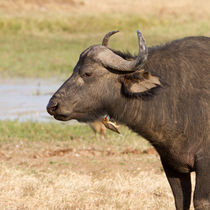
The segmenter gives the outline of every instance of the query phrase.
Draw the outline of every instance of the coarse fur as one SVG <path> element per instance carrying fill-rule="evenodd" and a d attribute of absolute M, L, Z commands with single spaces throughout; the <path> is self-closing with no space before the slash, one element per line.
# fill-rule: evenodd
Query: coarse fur
<path fill-rule="evenodd" d="M 53 96 L 50 101 L 47 108 L 49 113 L 59 120 L 64 120 L 75 119 L 85 122 L 98 119 L 106 114 L 118 121 L 125 124 L 133 130 L 144 137 L 155 147 L 159 154 L 168 180 L 174 194 L 176 209 L 189 209 L 191 198 L 191 187 L 190 172 L 196 171 L 196 186 L 194 196 L 194 206 L 196 210 L 205 209 L 210 209 L 210 99 L 210 38 L 201 36 L 199 37 L 188 37 L 170 42 L 164 45 L 152 47 L 148 48 L 148 56 L 144 65 L 137 71 L 123 72 L 103 65 L 103 59 L 97 55 L 105 51 L 107 56 L 111 55 L 109 59 L 113 61 L 113 53 L 126 60 L 131 60 L 136 58 L 130 54 L 116 51 L 98 45 L 92 46 L 82 53 L 72 75 Z"/>

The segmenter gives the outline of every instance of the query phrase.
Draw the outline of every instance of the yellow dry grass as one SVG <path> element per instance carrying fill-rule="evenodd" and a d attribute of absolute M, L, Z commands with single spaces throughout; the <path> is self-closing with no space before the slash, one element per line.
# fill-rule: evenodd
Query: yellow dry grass
<path fill-rule="evenodd" d="M 57 210 L 116 210 L 152 210 L 156 209 L 167 210 L 175 209 L 172 193 L 159 161 L 158 155 L 154 152 L 150 153 L 144 153 L 133 150 L 128 150 L 121 152 L 113 149 L 108 151 L 104 147 L 104 151 L 94 149 L 88 146 L 80 148 L 72 147 L 72 142 L 55 142 L 50 144 L 46 142 L 30 142 L 23 140 L 11 143 L 5 143 L 1 145 L 0 158 L 0 210 Z"/>
<path fill-rule="evenodd" d="M 129 1 L 125 0 L 105 0 L 107 1 L 99 0 L 36 0 L 0 0 L 0 11 L 5 12 L 9 15 L 16 15 L 14 14 L 22 15 L 29 14 L 31 15 L 36 14 L 44 16 L 50 15 L 52 18 L 65 16 L 69 16 L 100 15 L 98 16 L 105 15 L 118 16 L 120 17 L 124 15 L 122 22 L 124 18 L 127 18 L 126 15 L 151 16 L 154 18 L 161 19 L 170 18 L 176 20 L 184 21 L 189 20 L 195 20 L 202 19 L 207 20 L 210 16 L 209 8 L 210 8 L 210 0 L 178 0 L 174 1 L 168 0 L 133 0 Z"/>
<path fill-rule="evenodd" d="M 140 28 L 144 34 L 156 41 L 169 40 L 185 36 L 200 35 L 209 36 L 209 26 L 208 21 L 210 18 L 210 11 L 209 13 L 210 4 L 210 0 L 202 0 L 198 1 L 194 0 L 146 0 L 133 0 L 129 1 L 125 0 L 108 0 L 104 1 L 100 0 L 41 0 L 0 0 L 0 27 L 4 33 L 7 32 L 13 33 L 17 32 L 25 34 L 43 34 L 48 36 L 59 33 L 55 36 L 67 34 L 68 37 L 74 33 L 78 35 L 87 36 L 97 33 L 105 32 L 116 29 L 129 33 L 131 30 L 134 35 L 133 31 Z"/>
<path fill-rule="evenodd" d="M 46 172 L 29 173 L 26 171 L 9 167 L 4 164 L 1 164 L 0 169 L 0 188 L 1 192 L 0 199 L 1 210 L 6 209 L 10 210 L 15 209 L 38 209 L 42 210 L 47 209 L 91 209 L 121 209 L 133 209 L 131 210 L 140 209 L 144 210 L 149 209 L 173 209 L 173 199 L 169 187 L 163 174 L 156 174 L 152 171 L 143 171 L 134 176 L 127 173 L 122 173 L 116 172 L 113 176 L 109 176 L 102 178 L 94 178 L 90 175 L 80 174 L 67 170 L 57 171 L 53 170 Z"/>
<path fill-rule="evenodd" d="M 43 14 L 50 12 L 54 13 L 54 15 L 89 15 L 104 15 L 102 14 L 120 15 L 124 14 L 151 15 L 155 17 L 168 17 L 185 19 L 188 18 L 196 19 L 198 18 L 202 18 L 207 20 L 210 15 L 209 9 L 210 7 L 210 0 L 174 0 L 176 1 L 168 0 L 133 0 L 129 1 L 125 0 L 105 0 L 107 1 L 99 0 L 39 0 L 0 0 L 0 10 L 5 11 L 9 13 L 14 14 L 14 12 L 18 12 L 18 14 L 30 12 L 34 11 L 39 12 Z"/>
<path fill-rule="evenodd" d="M 9 167 L 4 164 L 0 164 L 0 188 L 1 192 L 0 197 L 0 202 L 1 210 L 26 209 L 35 210 L 33 209 L 42 210 L 54 209 L 58 210 L 71 209 L 73 210 L 78 209 L 84 210 L 103 209 L 109 210 L 113 209 L 126 210 L 155 210 L 153 209 L 170 210 L 175 209 L 172 195 L 168 184 L 164 174 L 155 174 L 153 170 L 140 172 L 134 176 L 128 173 L 124 173 L 116 172 L 114 175 L 101 178 L 95 178 L 91 175 L 81 174 L 68 170 L 50 170 L 47 172 L 40 171 L 35 173 L 30 173 L 25 170 L 16 169 L 13 167 Z"/>

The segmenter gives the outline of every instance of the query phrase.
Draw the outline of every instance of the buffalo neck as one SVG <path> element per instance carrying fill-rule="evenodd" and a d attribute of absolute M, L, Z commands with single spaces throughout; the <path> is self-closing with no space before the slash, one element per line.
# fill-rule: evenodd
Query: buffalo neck
<path fill-rule="evenodd" d="M 127 125 L 131 129 L 148 140 L 158 151 L 158 147 L 164 148 L 169 146 L 169 144 L 174 144 L 169 140 L 172 138 L 186 138 L 183 136 L 181 136 L 179 128 L 175 126 L 176 124 L 175 119 L 170 119 L 170 113 L 168 113 L 168 105 L 162 93 L 162 96 L 158 95 L 152 97 L 148 99 L 134 98 L 130 98 L 122 97 L 118 98 L 117 103 L 113 103 L 111 108 L 109 114 L 120 123 Z M 168 133 L 170 133 L 170 139 L 167 139 Z"/>

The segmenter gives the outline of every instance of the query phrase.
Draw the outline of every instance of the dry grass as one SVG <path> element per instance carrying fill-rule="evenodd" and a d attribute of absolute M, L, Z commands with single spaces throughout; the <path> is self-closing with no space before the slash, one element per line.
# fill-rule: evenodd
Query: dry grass
<path fill-rule="evenodd" d="M 8 123 L 4 125 L 1 121 L 2 130 L 0 130 L 2 134 L 0 143 L 0 209 L 3 210 L 65 210 L 73 210 L 77 209 L 86 210 L 109 210 L 113 209 L 120 210 L 150 210 L 159 209 L 163 210 L 174 209 L 174 203 L 172 194 L 161 165 L 157 153 L 150 147 L 143 140 L 132 133 L 126 138 L 118 138 L 109 134 L 107 139 L 103 140 L 93 138 L 93 133 L 87 130 L 87 126 L 78 127 L 74 129 L 68 126 L 62 126 L 56 125 L 57 129 L 53 129 L 50 125 L 38 124 L 32 124 L 33 130 L 26 126 L 27 123 L 15 125 Z M 127 135 L 124 131 L 122 135 Z M 11 135 L 12 130 L 15 134 Z"/>
<path fill-rule="evenodd" d="M 140 209 L 144 210 L 149 209 L 173 209 L 173 199 L 169 187 L 163 174 L 156 174 L 152 171 L 143 171 L 134 176 L 127 173 L 122 173 L 116 172 L 114 175 L 101 178 L 96 178 L 90 175 L 76 173 L 69 170 L 64 170 L 60 171 L 50 170 L 47 172 L 43 172 L 39 171 L 35 173 L 31 173 L 25 170 L 16 169 L 13 167 L 9 167 L 4 164 L 1 164 L 0 169 L 0 187 L 1 193 L 0 197 L 1 209 L 6 209 L 10 210 L 15 209 L 38 209 L 42 210 L 47 209 L 84 209 L 110 209 L 117 209 L 121 210 L 126 209 Z"/>
<path fill-rule="evenodd" d="M 34 11 L 46 13 L 50 12 L 56 12 L 64 14 L 72 13 L 68 15 L 95 14 L 131 14 L 151 15 L 156 16 L 170 16 L 178 18 L 185 18 L 189 16 L 193 18 L 206 18 L 210 16 L 209 12 L 210 2 L 207 0 L 202 0 L 198 1 L 194 0 L 178 0 L 174 1 L 168 0 L 133 0 L 129 1 L 125 0 L 105 0 L 107 1 L 99 0 L 43 0 L 45 1 L 39 0 L 0 0 L 0 10 L 10 12 L 14 14 L 14 12 L 23 13 L 29 11 Z"/>
<path fill-rule="evenodd" d="M 210 1 L 206 0 L 202 0 L 198 1 L 194 0 L 178 0 L 174 1 L 164 0 L 150 0 L 146 1 L 142 0 L 134 0 L 130 1 L 124 0 L 108 0 L 104 1 L 90 0 L 47 0 L 43 1 L 39 0 L 0 0 L 0 9 L 1 13 L 0 18 L 0 28 L 10 30 L 20 30 L 24 32 L 33 31 L 33 32 L 42 31 L 76 33 L 87 32 L 98 32 L 110 30 L 114 28 L 127 31 L 131 29 L 140 27 L 141 28 L 153 30 L 157 28 L 166 28 L 168 31 L 173 26 L 182 28 L 181 24 L 185 24 L 185 27 L 196 27 L 197 33 L 206 33 L 208 21 L 210 14 L 209 10 L 210 6 Z M 194 24 L 201 26 L 197 28 Z M 195 33 L 193 29 L 191 33 Z"/>

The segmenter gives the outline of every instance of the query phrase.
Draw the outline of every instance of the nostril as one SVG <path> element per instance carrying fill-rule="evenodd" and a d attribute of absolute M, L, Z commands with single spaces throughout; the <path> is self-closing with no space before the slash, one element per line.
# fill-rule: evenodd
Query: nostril
<path fill-rule="evenodd" d="M 48 113 L 52 115 L 53 113 L 54 115 L 54 111 L 58 108 L 58 103 L 55 101 L 50 101 L 47 106 L 47 109 Z"/>
<path fill-rule="evenodd" d="M 52 104 L 54 105 L 50 107 L 52 109 L 50 110 L 54 110 L 53 111 L 57 109 L 58 105 L 57 102 L 56 104 Z"/>

